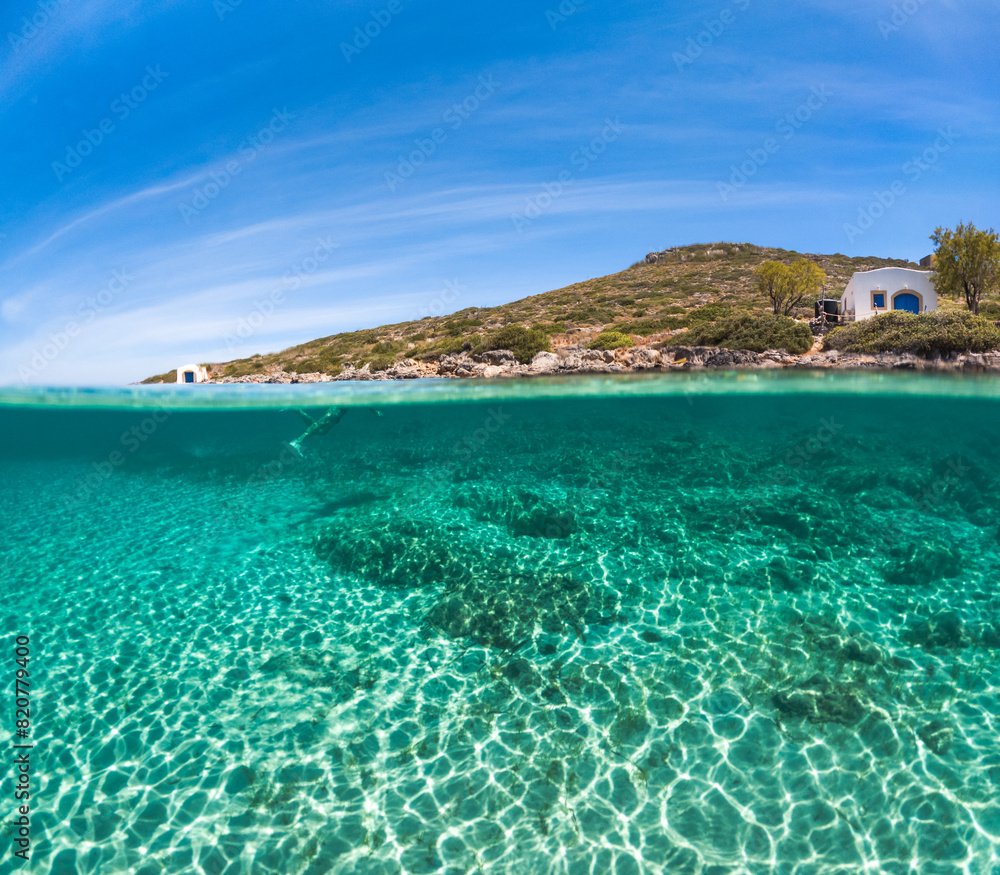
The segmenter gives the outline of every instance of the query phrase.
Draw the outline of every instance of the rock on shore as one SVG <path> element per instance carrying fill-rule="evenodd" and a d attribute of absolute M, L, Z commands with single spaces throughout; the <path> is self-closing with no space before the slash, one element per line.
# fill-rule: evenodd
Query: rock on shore
<path fill-rule="evenodd" d="M 635 347 L 613 351 L 587 349 L 581 346 L 565 346 L 554 352 L 539 352 L 528 365 L 518 362 L 510 350 L 496 350 L 475 354 L 465 352 L 444 356 L 438 363 L 404 360 L 387 369 L 373 372 L 367 364 L 362 368 L 347 367 L 334 378 L 321 373 L 295 374 L 272 368 L 262 374 L 212 379 L 212 383 L 308 383 L 331 381 L 402 380 L 426 378 L 485 379 L 571 374 L 628 373 L 661 370 L 754 370 L 784 368 L 808 368 L 905 370 L 979 372 L 1000 372 L 1000 352 L 959 355 L 942 358 L 924 359 L 911 354 L 887 354 L 864 355 L 827 350 L 805 355 L 794 355 L 782 350 L 770 350 L 762 353 L 706 347 Z"/>

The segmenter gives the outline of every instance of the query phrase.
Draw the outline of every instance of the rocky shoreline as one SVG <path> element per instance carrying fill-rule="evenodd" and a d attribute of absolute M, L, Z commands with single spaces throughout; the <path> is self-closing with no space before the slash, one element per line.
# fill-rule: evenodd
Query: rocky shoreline
<path fill-rule="evenodd" d="M 263 374 L 215 378 L 207 382 L 222 384 L 245 383 L 308 383 L 338 381 L 403 380 L 434 378 L 463 379 L 494 379 L 573 374 L 622 374 L 626 373 L 689 370 L 839 369 L 848 370 L 909 370 L 974 373 L 1000 372 L 1000 352 L 962 354 L 928 359 L 909 354 L 882 354 L 868 355 L 825 350 L 799 355 L 790 354 L 783 350 L 770 350 L 762 353 L 706 347 L 635 347 L 613 351 L 592 350 L 568 345 L 553 352 L 539 352 L 528 365 L 518 362 L 509 350 L 497 350 L 476 354 L 462 353 L 445 356 L 438 362 L 402 361 L 385 370 L 371 372 L 369 364 L 360 368 L 349 367 L 335 377 L 320 373 L 291 373 L 278 369 L 268 369 Z"/>

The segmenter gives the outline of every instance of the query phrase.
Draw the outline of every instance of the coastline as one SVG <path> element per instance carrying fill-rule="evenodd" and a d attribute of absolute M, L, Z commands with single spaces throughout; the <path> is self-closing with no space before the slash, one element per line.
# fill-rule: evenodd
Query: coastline
<path fill-rule="evenodd" d="M 1000 352 L 957 354 L 945 357 L 922 358 L 913 354 L 861 354 L 824 350 L 795 355 L 782 350 L 769 350 L 761 353 L 712 347 L 664 347 L 640 346 L 612 351 L 593 350 L 568 345 L 553 352 L 540 352 L 527 364 L 518 362 L 509 350 L 497 350 L 471 355 L 465 352 L 445 356 L 438 362 L 419 362 L 408 358 L 386 369 L 372 372 L 368 364 L 361 368 L 348 367 L 335 377 L 320 373 L 291 373 L 275 367 L 267 368 L 260 374 L 214 378 L 205 382 L 213 384 L 273 383 L 277 384 L 430 379 L 512 379 L 529 377 L 580 374 L 617 374 L 701 370 L 831 369 L 837 370 L 894 371 L 900 370 L 969 373 L 1000 373 Z"/>

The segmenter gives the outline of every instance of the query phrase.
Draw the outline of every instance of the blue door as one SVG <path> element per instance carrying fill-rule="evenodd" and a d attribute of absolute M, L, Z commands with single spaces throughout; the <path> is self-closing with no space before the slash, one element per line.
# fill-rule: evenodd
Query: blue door
<path fill-rule="evenodd" d="M 893 310 L 900 310 L 916 314 L 920 314 L 920 303 L 919 299 L 915 294 L 909 293 L 899 293 L 893 299 Z"/>
<path fill-rule="evenodd" d="M 194 383 L 195 374 L 189 370 L 184 373 L 184 379 L 185 383 Z"/>

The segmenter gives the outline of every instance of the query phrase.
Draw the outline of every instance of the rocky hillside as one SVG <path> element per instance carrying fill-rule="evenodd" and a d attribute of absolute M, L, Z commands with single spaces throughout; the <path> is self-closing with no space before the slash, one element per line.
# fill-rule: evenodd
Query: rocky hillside
<path fill-rule="evenodd" d="M 767 309 L 767 302 L 755 293 L 753 269 L 767 259 L 789 262 L 806 256 L 827 272 L 826 296 L 838 298 L 853 272 L 891 266 L 917 268 L 916 264 L 898 259 L 807 254 L 746 244 L 714 243 L 671 248 L 648 256 L 624 271 L 493 307 L 470 307 L 453 314 L 327 336 L 278 352 L 228 362 L 207 364 L 212 378 L 234 378 L 277 371 L 293 374 L 319 374 L 334 378 L 346 369 L 365 369 L 374 374 L 404 362 L 419 369 L 463 350 L 497 349 L 500 330 L 516 325 L 530 330 L 531 350 L 589 344 L 604 331 L 616 331 L 646 345 L 666 341 L 683 345 L 687 330 L 741 312 Z M 170 371 L 143 382 L 174 382 L 176 372 Z M 812 316 L 811 306 L 798 312 L 799 317 Z"/>

